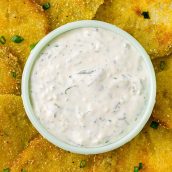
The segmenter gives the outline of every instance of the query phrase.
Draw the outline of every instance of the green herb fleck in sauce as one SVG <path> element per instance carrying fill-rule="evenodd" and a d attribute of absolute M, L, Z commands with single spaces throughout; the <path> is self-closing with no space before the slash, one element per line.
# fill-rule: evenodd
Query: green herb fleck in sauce
<path fill-rule="evenodd" d="M 165 61 L 160 61 L 160 69 L 163 70 L 164 70 L 166 65 Z"/>
<path fill-rule="evenodd" d="M 78 73 L 79 74 L 91 74 L 96 71 L 94 70 L 83 70 Z"/>
<path fill-rule="evenodd" d="M 48 3 L 44 3 L 42 6 L 44 10 L 48 10 L 51 6 L 50 3 L 46 2 Z"/>
<path fill-rule="evenodd" d="M 20 43 L 25 40 L 24 39 L 24 38 L 18 35 L 14 35 L 16 36 L 13 36 L 11 40 L 12 40 L 12 42 L 16 43 Z"/>
<path fill-rule="evenodd" d="M 84 168 L 86 165 L 86 161 L 85 160 L 81 160 L 80 164 L 80 168 Z"/>
<path fill-rule="evenodd" d="M 6 42 L 6 40 L 4 36 L 0 36 L 0 43 L 4 45 Z"/>
<path fill-rule="evenodd" d="M 22 169 L 21 172 L 28 172 L 24 169 Z"/>
<path fill-rule="evenodd" d="M 155 128 L 153 129 L 157 129 L 159 125 L 159 123 L 155 121 L 152 121 L 150 127 Z"/>
<path fill-rule="evenodd" d="M 149 12 L 144 11 L 144 13 L 143 11 L 141 15 L 145 18 L 143 19 L 150 19 Z"/>

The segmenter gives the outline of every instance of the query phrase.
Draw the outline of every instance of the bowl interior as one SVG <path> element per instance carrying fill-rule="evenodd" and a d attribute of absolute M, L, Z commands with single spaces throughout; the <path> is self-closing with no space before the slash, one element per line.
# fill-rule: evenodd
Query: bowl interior
<path fill-rule="evenodd" d="M 52 143 L 61 148 L 75 153 L 86 154 L 94 154 L 106 152 L 119 147 L 128 142 L 138 134 L 142 129 L 148 120 L 152 112 L 155 103 L 156 89 L 156 82 L 154 70 L 151 62 L 150 58 L 142 46 L 130 35 L 124 31 L 113 25 L 103 22 L 91 20 L 85 20 L 83 21 L 79 21 L 67 24 L 53 31 L 43 38 L 36 46 L 31 53 L 26 63 L 23 74 L 22 79 L 22 97 L 25 109 L 28 116 L 30 120 L 34 126 L 39 132 L 39 133 Z M 129 41 L 140 53 L 143 58 L 148 70 L 150 87 L 148 91 L 149 96 L 147 105 L 143 113 L 135 123 L 132 128 L 129 129 L 128 132 L 121 136 L 118 140 L 114 142 L 113 140 L 106 145 L 99 147 L 94 147 L 90 148 L 73 146 L 66 143 L 60 140 L 48 132 L 38 119 L 34 113 L 32 107 L 31 103 L 29 87 L 30 83 L 30 76 L 35 62 L 39 56 L 40 52 L 44 49 L 46 45 L 52 41 L 57 37 L 62 34 L 73 29 L 82 28 L 89 28 L 87 27 L 102 28 L 114 32 Z"/>

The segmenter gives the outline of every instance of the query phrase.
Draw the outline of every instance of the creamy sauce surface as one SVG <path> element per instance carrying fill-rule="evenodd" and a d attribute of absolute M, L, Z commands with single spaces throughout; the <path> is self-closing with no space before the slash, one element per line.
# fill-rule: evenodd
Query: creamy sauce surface
<path fill-rule="evenodd" d="M 123 136 L 136 124 L 143 112 L 148 100 L 148 91 L 149 79 L 147 69 L 144 60 L 133 45 L 119 35 L 109 31 L 99 28 L 80 28 L 65 33 L 57 38 L 48 45 L 42 52 L 39 59 L 35 63 L 30 80 L 31 98 L 34 112 L 41 122 L 51 134 L 65 142 L 73 145 L 89 147 L 99 146 L 109 144 Z"/>

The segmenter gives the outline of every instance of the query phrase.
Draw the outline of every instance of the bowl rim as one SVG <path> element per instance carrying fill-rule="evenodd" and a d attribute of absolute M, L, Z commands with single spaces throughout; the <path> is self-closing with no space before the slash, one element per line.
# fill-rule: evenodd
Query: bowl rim
<path fill-rule="evenodd" d="M 51 32 L 38 42 L 38 43 L 35 47 L 31 52 L 24 68 L 22 76 L 22 95 L 21 95 L 26 113 L 28 117 L 33 125 L 43 137 L 47 139 L 48 141 L 61 148 L 74 153 L 83 154 L 94 154 L 103 153 L 118 148 L 133 139 L 143 128 L 147 122 L 151 115 L 155 103 L 156 93 L 156 79 L 154 69 L 151 61 L 149 56 L 145 50 L 135 38 L 134 38 L 128 33 L 119 28 L 114 25 L 105 22 L 93 20 L 81 20 L 75 22 L 69 23 L 60 27 L 56 29 Z M 118 34 L 129 41 L 140 53 L 144 60 L 146 64 L 150 79 L 150 96 L 142 118 L 138 121 L 136 126 L 132 128 L 130 132 L 123 137 L 117 141 L 108 145 L 97 147 L 79 147 L 68 144 L 62 141 L 48 132 L 45 128 L 37 118 L 36 115 L 34 115 L 31 103 L 29 90 L 30 76 L 35 62 L 39 56 L 40 52 L 45 48 L 47 44 L 60 35 L 66 32 L 74 29 L 83 28 L 89 28 L 89 27 L 106 29 Z"/>

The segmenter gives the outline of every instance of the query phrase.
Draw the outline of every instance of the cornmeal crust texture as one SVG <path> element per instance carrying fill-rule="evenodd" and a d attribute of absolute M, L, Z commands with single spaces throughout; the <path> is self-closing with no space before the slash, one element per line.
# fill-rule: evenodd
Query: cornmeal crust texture
<path fill-rule="evenodd" d="M 113 0 L 106 0 L 104 4 L 100 7 L 96 15 L 95 19 L 105 21 L 116 25 L 125 30 L 135 37 L 142 45 L 147 51 L 151 55 L 155 58 L 170 54 L 172 51 L 172 1 L 170 0 Z"/>
<path fill-rule="evenodd" d="M 153 112 L 153 116 L 157 121 L 161 122 L 164 126 L 172 129 L 172 56 L 168 56 L 170 57 L 166 57 L 153 60 L 154 67 L 156 72 L 157 86 L 157 94 L 155 107 Z"/>
<path fill-rule="evenodd" d="M 20 95 L 21 91 L 20 92 L 21 82 L 21 77 L 22 73 L 21 68 L 18 61 L 18 58 L 11 53 L 8 47 L 0 46 L 0 94 L 11 94 Z"/>
<path fill-rule="evenodd" d="M 145 164 L 145 171 L 148 172 L 163 172 L 161 171 L 171 172 L 172 166 L 172 130 L 170 129 L 165 129 L 164 127 L 160 126 L 156 129 L 154 129 L 150 127 L 147 130 L 145 134 L 148 140 L 149 144 L 144 147 L 148 146 L 148 153 L 147 164 Z"/>
<path fill-rule="evenodd" d="M 19 60 L 23 68 L 31 50 L 30 46 L 37 43 L 38 41 L 48 33 L 48 27 L 49 27 L 46 15 L 40 6 L 31 0 L 1 0 L 0 3 L 0 36 L 4 36 L 6 40 L 4 45 L 9 46 L 14 54 L 19 57 Z M 15 36 L 19 36 L 23 38 L 23 41 L 19 43 L 15 43 L 19 40 L 15 40 Z"/>
<path fill-rule="evenodd" d="M 10 164 L 22 150 L 26 148 L 30 140 L 32 140 L 37 134 L 36 130 L 33 128 L 27 117 L 23 108 L 22 100 L 19 96 L 11 95 L 0 95 L 0 146 L 0 171 L 1 171 L 6 168 L 8 168 Z"/>
<path fill-rule="evenodd" d="M 48 2 L 49 3 L 49 7 L 46 11 L 47 14 L 49 18 L 50 26 L 51 24 L 51 29 L 54 29 L 64 24 L 75 21 L 80 20 L 88 20 L 92 19 L 95 15 L 97 10 L 102 3 L 103 5 L 104 0 L 48 0 L 50 1 L 44 0 L 35 0 L 37 3 L 43 6 Z"/>
<path fill-rule="evenodd" d="M 125 172 L 134 171 L 134 167 L 139 167 L 139 163 L 143 164 L 142 165 L 142 169 L 139 171 L 150 172 L 160 172 L 165 171 L 170 172 L 172 167 L 172 155 L 172 130 L 170 130 L 166 129 L 159 125 L 157 129 L 151 128 L 150 125 L 151 120 L 150 120 L 147 125 L 139 135 L 130 142 L 117 150 L 118 154 L 118 158 L 117 162 L 116 171 L 114 172 Z"/>
<path fill-rule="evenodd" d="M 60 149 L 56 147 L 41 137 L 38 137 L 31 142 L 27 149 L 26 149 L 19 155 L 18 159 L 14 162 L 12 167 L 11 168 L 11 172 L 18 172 L 23 170 L 21 169 L 32 172 L 32 171 L 43 172 L 82 172 L 82 171 L 86 172 L 90 172 L 92 166 L 93 158 L 94 157 L 84 155 L 80 155 L 71 153 Z"/>

